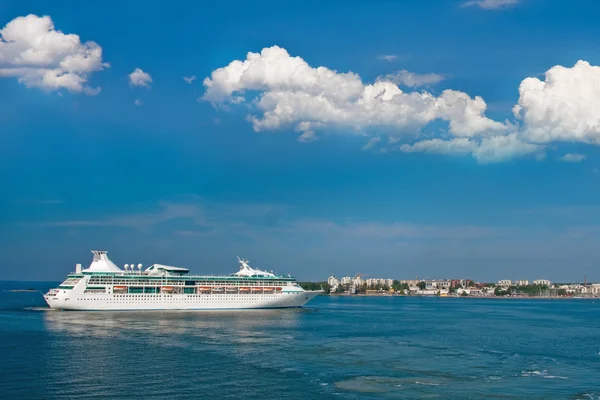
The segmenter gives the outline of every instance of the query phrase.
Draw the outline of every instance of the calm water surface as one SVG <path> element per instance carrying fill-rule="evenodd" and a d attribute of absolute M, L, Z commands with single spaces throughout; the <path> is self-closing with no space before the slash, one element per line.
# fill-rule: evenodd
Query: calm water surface
<path fill-rule="evenodd" d="M 509 399 L 600 399 L 600 300 L 517 300 L 357 297 L 319 297 L 303 309 L 212 312 L 59 312 L 46 310 L 40 293 L 14 293 L 2 291 L 15 286 L 47 289 L 48 284 L 0 283 L 0 399 L 141 399 L 193 398 L 298 399 L 420 399 L 424 398 Z"/>

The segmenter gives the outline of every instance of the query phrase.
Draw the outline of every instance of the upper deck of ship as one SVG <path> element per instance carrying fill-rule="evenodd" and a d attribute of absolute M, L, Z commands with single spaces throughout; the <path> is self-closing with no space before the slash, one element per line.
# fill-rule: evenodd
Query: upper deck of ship
<path fill-rule="evenodd" d="M 276 275 L 272 272 L 268 272 L 250 267 L 247 260 L 237 258 L 241 268 L 235 273 L 227 275 L 188 275 L 190 269 L 159 264 L 154 264 L 142 271 L 142 264 L 137 264 L 137 272 L 134 264 L 125 264 L 123 270 L 121 269 L 108 259 L 106 251 L 91 251 L 94 255 L 93 261 L 87 269 L 81 270 L 79 265 L 76 272 L 68 274 L 68 278 L 83 278 L 84 276 L 105 277 L 126 281 L 163 281 L 167 279 L 171 281 L 214 281 L 229 282 L 272 281 L 295 282 L 295 278 L 291 276 Z"/>
<path fill-rule="evenodd" d="M 247 276 L 225 275 L 150 275 L 142 273 L 125 273 L 103 272 L 83 272 L 81 273 L 73 273 L 67 274 L 68 278 L 82 278 L 85 276 L 103 276 L 124 279 L 138 280 L 142 279 L 147 280 L 163 280 L 167 278 L 170 280 L 179 280 L 183 281 L 192 280 L 212 280 L 235 281 L 253 281 L 257 280 L 280 281 L 296 281 L 295 277 L 286 275 L 287 276 L 280 276 L 276 275 L 270 276 Z"/>

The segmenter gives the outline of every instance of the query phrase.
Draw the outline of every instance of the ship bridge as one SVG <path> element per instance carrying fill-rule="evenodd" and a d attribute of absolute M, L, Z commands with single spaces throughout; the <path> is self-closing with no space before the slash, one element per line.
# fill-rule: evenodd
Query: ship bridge
<path fill-rule="evenodd" d="M 257 269 L 251 268 L 249 265 L 248 260 L 244 260 L 237 257 L 240 264 L 240 271 L 230 275 L 244 277 L 276 277 L 273 273 Z"/>

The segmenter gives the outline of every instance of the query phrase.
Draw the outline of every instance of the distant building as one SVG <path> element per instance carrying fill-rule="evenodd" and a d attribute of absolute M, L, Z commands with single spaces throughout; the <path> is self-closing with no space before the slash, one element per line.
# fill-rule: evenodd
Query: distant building
<path fill-rule="evenodd" d="M 500 280 L 499 282 L 498 280 L 498 285 L 502 287 L 508 287 L 512 286 L 512 281 L 510 280 Z"/>
<path fill-rule="evenodd" d="M 352 282 L 352 278 L 348 277 L 350 276 L 346 276 L 342 278 L 340 282 L 342 286 L 343 285 L 350 285 Z"/>
<path fill-rule="evenodd" d="M 427 280 L 429 281 L 425 281 L 426 287 L 426 289 L 446 289 L 450 288 L 451 284 L 451 282 L 447 280 Z"/>
<path fill-rule="evenodd" d="M 393 279 L 372 278 L 371 278 L 364 281 L 367 285 L 367 287 L 372 288 L 379 286 L 384 287 L 384 286 L 391 287 L 393 284 Z"/>
<path fill-rule="evenodd" d="M 418 280 L 399 280 L 400 284 L 406 284 L 410 287 L 413 286 L 417 286 L 419 282 Z"/>
<path fill-rule="evenodd" d="M 534 280 L 533 283 L 535 285 L 543 285 L 550 286 L 551 284 L 552 283 L 548 280 L 542 279 L 536 279 L 538 280 Z"/>
<path fill-rule="evenodd" d="M 327 282 L 329 287 L 330 287 L 330 291 L 335 292 L 339 286 L 340 282 L 339 282 L 338 278 L 332 275 L 332 276 L 329 277 Z"/>
<path fill-rule="evenodd" d="M 515 282 L 516 286 L 525 286 L 529 285 L 529 281 L 527 280 L 519 280 Z"/>
<path fill-rule="evenodd" d="M 364 282 L 360 275 L 356 275 L 352 280 L 352 285 L 356 288 L 361 287 Z"/>
<path fill-rule="evenodd" d="M 466 288 L 464 287 L 469 287 L 472 282 L 472 280 L 468 279 L 453 279 L 449 281 L 450 285 L 450 287 L 455 288 L 460 286 L 461 287 Z"/>

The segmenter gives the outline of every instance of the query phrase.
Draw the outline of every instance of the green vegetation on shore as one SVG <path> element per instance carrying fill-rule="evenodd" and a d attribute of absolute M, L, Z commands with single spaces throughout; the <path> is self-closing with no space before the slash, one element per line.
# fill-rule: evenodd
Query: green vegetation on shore
<path fill-rule="evenodd" d="M 330 293 L 330 288 L 327 282 L 298 282 L 298 283 L 303 289 L 308 290 L 324 290 L 325 295 Z"/>

